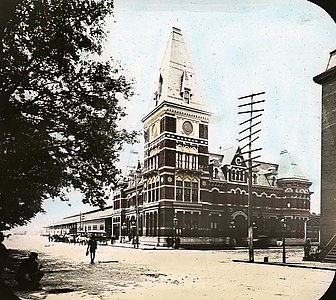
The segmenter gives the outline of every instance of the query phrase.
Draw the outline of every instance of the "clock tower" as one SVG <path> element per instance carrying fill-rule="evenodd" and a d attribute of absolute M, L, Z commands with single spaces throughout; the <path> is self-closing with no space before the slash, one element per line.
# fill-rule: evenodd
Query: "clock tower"
<path fill-rule="evenodd" d="M 205 110 L 197 82 L 197 78 L 189 58 L 182 34 L 180 29 L 173 27 L 160 71 L 157 90 L 154 95 L 153 108 L 143 119 L 144 129 L 144 169 L 143 212 L 145 219 L 146 235 L 172 235 L 178 224 L 173 224 L 174 217 L 188 229 L 199 224 L 201 202 L 205 201 L 208 196 L 208 185 L 209 177 L 208 166 L 209 162 L 208 145 L 208 128 L 210 113 Z"/>

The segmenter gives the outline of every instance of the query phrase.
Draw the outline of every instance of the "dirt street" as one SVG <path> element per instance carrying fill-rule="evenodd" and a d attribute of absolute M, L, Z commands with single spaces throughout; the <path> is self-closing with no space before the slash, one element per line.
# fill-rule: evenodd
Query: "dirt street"
<path fill-rule="evenodd" d="M 29 251 L 37 251 L 45 273 L 41 282 L 43 287 L 40 291 L 28 292 L 18 291 L 12 278 L 8 277 L 6 282 L 21 299 L 46 299 L 50 300 L 77 299 L 122 299 L 126 300 L 169 299 L 212 299 L 294 299 L 315 300 L 320 298 L 329 286 L 335 273 L 331 271 L 301 268 L 293 268 L 260 264 L 252 264 L 233 262 L 232 259 L 248 259 L 247 249 L 237 250 L 203 251 L 178 249 L 158 250 L 148 250 L 118 247 L 109 245 L 99 245 L 97 250 L 96 263 L 92 265 L 85 254 L 86 246 L 61 243 L 49 242 L 46 237 L 34 236 L 13 236 L 5 241 L 6 248 L 15 250 L 12 254 L 22 258 Z M 262 261 L 264 256 L 268 256 L 270 261 L 281 261 L 281 249 L 255 250 L 255 261 Z M 289 248 L 287 254 L 288 262 L 300 261 L 302 257 L 302 248 Z"/>

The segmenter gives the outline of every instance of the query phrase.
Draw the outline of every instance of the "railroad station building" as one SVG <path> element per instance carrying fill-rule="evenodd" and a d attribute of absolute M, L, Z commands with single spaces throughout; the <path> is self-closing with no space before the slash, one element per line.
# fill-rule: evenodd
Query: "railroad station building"
<path fill-rule="evenodd" d="M 198 245 L 218 247 L 229 244 L 233 241 L 242 245 L 246 243 L 247 231 L 248 196 L 248 183 L 245 159 L 238 144 L 214 153 L 209 152 L 209 129 L 211 112 L 207 110 L 206 100 L 203 100 L 197 84 L 198 74 L 194 72 L 181 31 L 173 27 L 158 78 L 158 86 L 153 98 L 153 108 L 142 118 L 144 133 L 144 157 L 133 170 L 120 179 L 112 197 L 112 204 L 103 211 L 95 210 L 66 218 L 53 225 L 53 229 L 61 230 L 67 226 L 74 231 L 80 229 L 90 231 L 93 227 L 105 230 L 108 235 L 119 241 L 126 237 L 138 234 L 140 243 L 165 245 L 167 237 L 178 235 L 181 240 L 181 245 L 193 247 Z M 280 152 L 279 163 L 259 161 L 253 161 L 255 166 L 252 171 L 252 216 L 254 237 L 280 238 L 285 234 L 287 238 L 302 242 L 305 236 L 305 225 L 310 215 L 311 182 L 302 172 L 287 150 Z M 287 228 L 281 226 L 281 220 L 285 220 Z"/>

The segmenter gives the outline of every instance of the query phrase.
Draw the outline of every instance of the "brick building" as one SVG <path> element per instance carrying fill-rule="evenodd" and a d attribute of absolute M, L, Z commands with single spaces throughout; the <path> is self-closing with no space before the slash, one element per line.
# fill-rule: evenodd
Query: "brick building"
<path fill-rule="evenodd" d="M 321 243 L 321 247 L 329 246 L 334 246 L 336 242 L 335 238 L 336 230 L 336 200 L 336 149 L 336 112 L 335 108 L 336 100 L 336 49 L 330 53 L 330 56 L 326 70 L 322 73 L 314 77 L 314 81 L 322 86 L 322 138 L 321 161 Z"/>
<path fill-rule="evenodd" d="M 211 114 L 206 108 L 206 101 L 203 100 L 197 84 L 197 78 L 188 55 L 181 30 L 173 28 L 159 75 L 159 83 L 154 96 L 153 107 L 142 120 L 144 129 L 144 161 L 120 181 L 113 195 L 113 205 L 107 208 L 111 215 L 104 217 L 110 221 L 105 224 L 112 224 L 106 230 L 108 234 L 117 238 L 136 234 L 137 229 L 141 242 L 160 244 L 165 244 L 166 237 L 180 235 L 182 245 L 204 245 L 221 246 L 229 243 L 234 239 L 240 244 L 245 244 L 247 235 L 247 201 L 248 193 L 246 167 L 239 145 L 214 153 L 208 151 L 209 142 L 208 137 L 209 121 Z M 254 232 L 254 237 L 263 236 L 279 238 L 283 235 L 280 219 L 286 219 L 286 237 L 303 240 L 305 224 L 309 216 L 310 205 L 311 183 L 302 173 L 287 151 L 281 151 L 279 164 L 269 162 L 255 161 L 260 166 L 253 168 L 253 194 L 252 205 Z M 72 216 L 72 222 L 78 222 L 78 216 Z M 60 221 L 58 227 L 65 223 Z M 91 215 L 87 212 L 85 218 Z"/>

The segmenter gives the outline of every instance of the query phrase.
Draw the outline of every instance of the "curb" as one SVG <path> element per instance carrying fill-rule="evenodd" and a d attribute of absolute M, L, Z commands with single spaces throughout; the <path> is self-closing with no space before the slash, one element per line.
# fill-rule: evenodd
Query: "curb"
<path fill-rule="evenodd" d="M 279 263 L 273 262 L 275 263 L 269 262 L 251 262 L 244 260 L 233 260 L 231 261 L 236 262 L 242 263 L 255 264 L 270 265 L 277 266 L 292 267 L 297 268 L 314 269 L 323 270 L 332 271 L 336 272 L 336 264 L 334 268 L 330 267 L 323 267 L 317 266 L 305 265 L 294 263 Z"/>
<path fill-rule="evenodd" d="M 159 246 L 145 245 L 139 245 L 139 248 L 134 248 L 134 246 L 133 245 L 121 244 L 113 244 L 109 246 L 123 248 L 133 249 L 148 250 L 174 250 L 176 249 Z"/>

